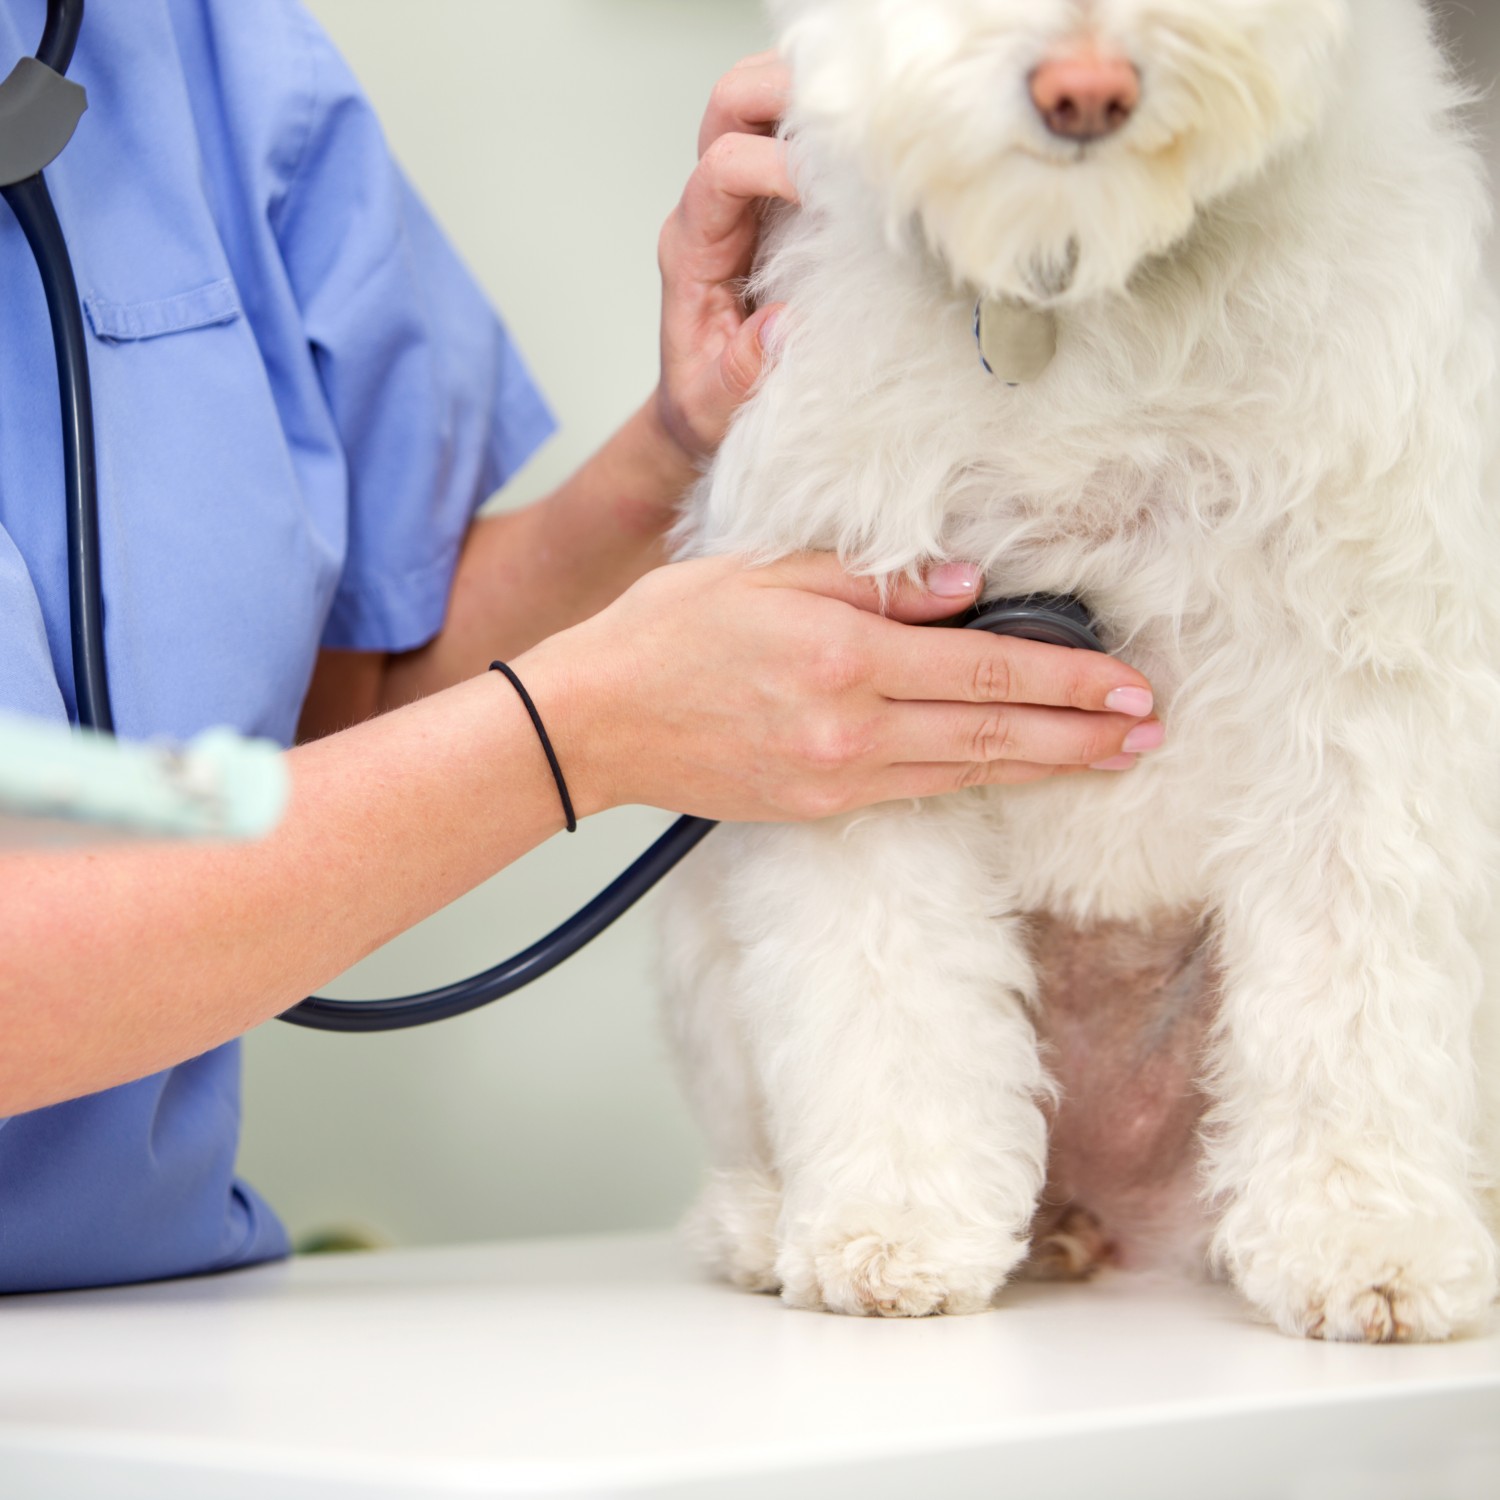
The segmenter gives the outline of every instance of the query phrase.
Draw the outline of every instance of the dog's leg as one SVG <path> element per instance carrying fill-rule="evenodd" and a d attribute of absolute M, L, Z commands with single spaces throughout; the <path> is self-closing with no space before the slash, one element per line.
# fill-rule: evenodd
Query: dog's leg
<path fill-rule="evenodd" d="M 682 1225 L 683 1240 L 711 1271 L 745 1290 L 778 1291 L 775 1234 L 782 1200 L 765 1129 L 765 1110 L 746 1039 L 737 972 L 741 951 L 726 926 L 725 904 L 734 885 L 736 829 L 719 830 L 669 882 L 664 892 L 662 946 L 667 1028 L 686 1096 L 707 1141 L 713 1170 L 711 1178 Z"/>
<path fill-rule="evenodd" d="M 1004 915 L 981 808 L 965 798 L 918 809 L 908 804 L 809 827 L 739 829 L 716 835 L 732 865 L 723 896 L 723 917 L 741 951 L 729 982 L 764 1104 L 773 1172 L 783 1191 L 775 1273 L 786 1300 L 797 1306 L 893 1316 L 981 1310 L 1025 1252 L 1027 1229 L 1043 1177 L 1045 1126 L 1037 1101 L 1045 1083 L 1024 998 L 1033 980 L 1017 922 Z"/>
<path fill-rule="evenodd" d="M 1483 1213 L 1493 1237 L 1500 1243 L 1500 912 L 1491 911 L 1476 926 L 1475 946 L 1481 966 L 1481 995 L 1475 1027 L 1475 1069 L 1478 1079 L 1479 1141 L 1477 1167 Z"/>
<path fill-rule="evenodd" d="M 1223 1209 L 1215 1240 L 1216 1256 L 1251 1300 L 1287 1332 L 1331 1339 L 1377 1341 L 1443 1338 L 1477 1321 L 1496 1294 L 1496 1251 L 1479 1211 L 1475 1154 L 1479 1126 L 1473 1037 L 1481 969 L 1457 915 L 1480 882 L 1482 839 L 1463 830 L 1478 815 L 1451 800 L 1459 773 L 1446 777 L 1437 751 L 1426 776 L 1344 763 L 1333 766 L 1317 795 L 1254 824 L 1278 833 L 1236 853 L 1220 893 L 1224 980 L 1209 1138 L 1210 1185 Z M 1359 740 L 1389 758 L 1401 735 L 1365 724 Z"/>

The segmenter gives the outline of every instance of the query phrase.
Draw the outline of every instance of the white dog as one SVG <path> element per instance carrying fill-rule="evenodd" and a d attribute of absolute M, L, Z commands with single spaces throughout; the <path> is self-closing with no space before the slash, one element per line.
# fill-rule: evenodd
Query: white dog
<path fill-rule="evenodd" d="M 980 1310 L 1025 1260 L 1035 1228 L 1048 1264 L 1211 1255 L 1254 1305 L 1289 1332 L 1350 1340 L 1441 1338 L 1481 1317 L 1496 1293 L 1497 1253 L 1485 1212 L 1497 1134 L 1479 1077 L 1494 1070 L 1500 979 L 1487 943 L 1500 785 L 1500 549 L 1487 467 L 1494 351 L 1479 254 L 1488 200 L 1421 0 L 782 0 L 775 8 L 796 83 L 788 129 L 804 207 L 774 225 L 754 291 L 789 304 L 780 356 L 699 489 L 683 532 L 687 549 L 763 556 L 826 548 L 881 576 L 952 558 L 984 564 L 989 594 L 1076 593 L 1092 608 L 1108 645 L 1154 683 L 1168 743 L 1133 770 L 965 794 L 797 827 L 738 827 L 714 835 L 678 886 L 667 928 L 673 1026 L 719 1169 L 696 1215 L 698 1237 L 722 1274 L 803 1307 L 900 1316 Z M 975 347 L 975 304 L 987 322 L 988 374 Z"/>

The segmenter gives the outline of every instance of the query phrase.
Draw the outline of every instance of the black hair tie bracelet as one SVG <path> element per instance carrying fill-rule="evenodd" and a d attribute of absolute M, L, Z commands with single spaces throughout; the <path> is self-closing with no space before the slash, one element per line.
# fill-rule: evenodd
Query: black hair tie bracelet
<path fill-rule="evenodd" d="M 566 821 L 566 828 L 569 833 L 576 831 L 578 825 L 568 788 L 557 757 L 538 711 L 525 687 L 515 672 L 504 662 L 496 661 L 491 663 L 490 670 L 503 674 L 516 690 L 530 718 L 543 748 L 559 794 Z"/>

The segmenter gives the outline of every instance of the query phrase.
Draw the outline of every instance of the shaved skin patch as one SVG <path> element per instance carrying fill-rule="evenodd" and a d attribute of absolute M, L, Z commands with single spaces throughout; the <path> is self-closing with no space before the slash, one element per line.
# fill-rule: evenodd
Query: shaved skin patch
<path fill-rule="evenodd" d="M 1196 915 L 1168 914 L 1146 926 L 1107 922 L 1083 927 L 1053 917 L 1032 918 L 1033 944 L 1043 984 L 1037 1024 L 1047 1063 L 1060 1091 L 1051 1125 L 1047 1184 L 1033 1228 L 1031 1275 L 1048 1279 L 1084 1277 L 1103 1264 L 1201 1274 L 1209 1226 L 1197 1200 L 1198 1130 L 1207 1102 L 1200 1085 L 1218 990 L 1206 925 Z"/>

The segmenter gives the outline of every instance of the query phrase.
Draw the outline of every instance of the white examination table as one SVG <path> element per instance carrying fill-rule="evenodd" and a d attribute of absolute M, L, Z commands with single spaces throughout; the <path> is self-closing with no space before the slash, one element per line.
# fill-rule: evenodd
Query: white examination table
<path fill-rule="evenodd" d="M 919 1500 L 936 1497 L 1108 1500 L 1493 1500 L 1500 1495 L 1500 1332 L 1442 1347 L 1374 1348 L 1295 1343 L 1253 1323 L 1228 1292 L 1108 1276 L 1086 1287 L 1016 1287 L 990 1315 L 916 1322 L 859 1321 L 801 1313 L 703 1281 L 665 1236 L 627 1236 L 317 1258 L 203 1280 L 105 1292 L 0 1300 L 0 1495 L 6 1500 L 342 1500 L 461 1496 Z"/>

